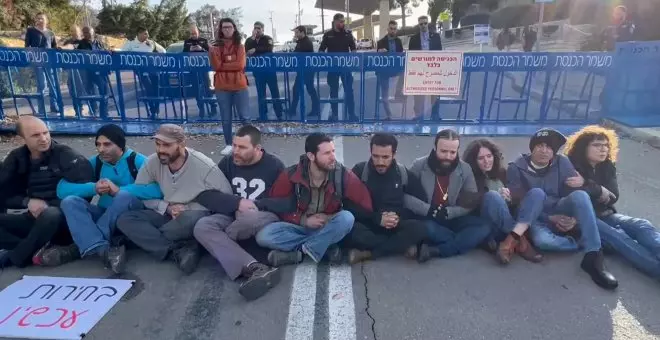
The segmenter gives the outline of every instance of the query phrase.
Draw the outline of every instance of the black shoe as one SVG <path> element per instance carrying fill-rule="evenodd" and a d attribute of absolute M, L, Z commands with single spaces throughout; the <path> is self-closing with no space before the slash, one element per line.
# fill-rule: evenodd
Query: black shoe
<path fill-rule="evenodd" d="M 179 268 L 184 274 L 188 275 L 195 271 L 199 262 L 200 258 L 200 251 L 199 246 L 195 243 L 191 242 L 182 245 L 178 248 L 173 250 L 172 255 L 173 259 L 177 264 Z"/>
<path fill-rule="evenodd" d="M 10 258 L 10 251 L 5 249 L 0 249 L 0 269 L 5 269 L 3 268 L 11 267 L 13 264 Z"/>
<path fill-rule="evenodd" d="M 343 260 L 343 253 L 341 249 L 336 245 L 332 245 L 334 246 L 330 246 L 326 252 L 325 257 L 328 261 L 329 263 L 334 264 L 341 264 Z"/>
<path fill-rule="evenodd" d="M 419 263 L 423 263 L 434 257 L 439 257 L 440 255 L 439 249 L 436 247 L 430 246 L 426 244 L 422 244 L 420 247 L 419 251 L 418 260 Z"/>
<path fill-rule="evenodd" d="M 269 264 L 274 267 L 280 267 L 286 265 L 297 264 L 302 262 L 303 256 L 300 251 L 285 252 L 283 251 L 273 250 L 269 252 L 268 257 Z"/>
<path fill-rule="evenodd" d="M 61 246 L 57 245 L 46 248 L 41 251 L 33 257 L 33 262 L 35 265 L 46 266 L 58 266 L 75 260 L 80 258 L 80 253 L 78 247 L 74 244 L 67 246 Z"/>
<path fill-rule="evenodd" d="M 111 269 L 115 273 L 120 275 L 123 271 L 125 266 L 126 260 L 126 249 L 124 245 L 116 247 L 112 247 L 100 253 L 105 267 Z"/>
<path fill-rule="evenodd" d="M 278 268 L 274 268 L 260 263 L 253 263 L 247 267 L 244 274 L 248 278 L 239 286 L 239 292 L 243 297 L 249 301 L 257 299 L 267 293 L 269 289 L 275 286 L 280 282 L 281 276 Z"/>
<path fill-rule="evenodd" d="M 581 268 L 590 275 L 591 279 L 599 286 L 605 289 L 612 290 L 616 289 L 618 287 L 618 283 L 616 279 L 605 267 L 603 261 L 603 254 L 599 251 L 595 251 L 586 253 L 581 263 Z"/>

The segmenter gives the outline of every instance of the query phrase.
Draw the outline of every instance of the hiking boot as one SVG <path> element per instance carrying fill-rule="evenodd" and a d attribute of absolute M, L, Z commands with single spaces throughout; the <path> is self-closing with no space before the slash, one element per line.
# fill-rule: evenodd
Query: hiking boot
<path fill-rule="evenodd" d="M 80 258 L 79 248 L 74 244 L 66 246 L 59 246 L 59 245 L 48 247 L 45 246 L 38 251 L 33 257 L 32 261 L 34 265 L 45 266 L 58 266 L 75 260 Z"/>
<path fill-rule="evenodd" d="M 177 264 L 179 268 L 184 274 L 189 275 L 193 273 L 197 267 L 200 259 L 200 250 L 198 244 L 193 242 L 189 242 L 184 244 L 177 248 L 172 251 L 172 256 L 174 260 Z"/>
<path fill-rule="evenodd" d="M 349 258 L 349 262 L 351 265 L 359 263 L 364 261 L 372 259 L 372 255 L 371 251 L 364 251 L 356 249 L 351 249 L 348 256 Z"/>
<path fill-rule="evenodd" d="M 434 257 L 439 257 L 440 255 L 440 251 L 438 247 L 430 246 L 427 244 L 422 244 L 419 250 L 418 259 L 417 259 L 419 263 L 423 263 Z"/>
<path fill-rule="evenodd" d="M 126 249 L 124 245 L 120 245 L 122 246 L 106 248 L 98 253 L 104 265 L 104 267 L 109 269 L 116 274 L 121 274 L 124 269 L 126 261 Z"/>
<path fill-rule="evenodd" d="M 590 275 L 591 279 L 599 286 L 604 289 L 613 290 L 618 287 L 618 283 L 615 277 L 605 268 L 603 255 L 601 251 L 593 251 L 585 254 L 585 255 L 581 263 L 581 268 Z"/>
<path fill-rule="evenodd" d="M 511 260 L 514 253 L 520 242 L 513 237 L 512 235 L 508 235 L 502 243 L 501 241 L 495 254 L 497 260 L 503 265 L 507 265 Z"/>
<path fill-rule="evenodd" d="M 341 264 L 343 259 L 343 254 L 341 248 L 340 248 L 336 245 L 331 245 L 326 252 L 325 257 L 331 265 L 332 264 Z"/>
<path fill-rule="evenodd" d="M 406 251 L 405 250 L 404 257 L 408 259 L 414 260 L 418 258 L 419 250 L 417 245 L 412 245 L 414 246 L 410 246 Z"/>
<path fill-rule="evenodd" d="M 540 263 L 543 259 L 543 255 L 535 250 L 535 249 L 531 244 L 525 235 L 521 236 L 518 244 L 516 248 L 515 247 L 515 252 L 519 254 L 522 258 L 530 262 L 536 263 Z"/>
<path fill-rule="evenodd" d="M 276 267 L 280 267 L 286 265 L 299 264 L 303 259 L 303 254 L 299 251 L 295 251 L 287 252 L 276 250 L 271 250 L 268 255 L 268 261 L 271 266 Z"/>
<path fill-rule="evenodd" d="M 260 263 L 252 263 L 245 269 L 243 274 L 247 279 L 239 286 L 239 292 L 243 297 L 249 301 L 255 300 L 267 293 L 269 289 L 275 286 L 280 282 L 281 276 L 278 268 L 274 268 Z"/>

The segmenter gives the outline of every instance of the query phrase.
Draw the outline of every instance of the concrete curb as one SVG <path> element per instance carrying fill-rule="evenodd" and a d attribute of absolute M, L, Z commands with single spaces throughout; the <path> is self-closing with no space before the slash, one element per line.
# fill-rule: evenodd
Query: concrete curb
<path fill-rule="evenodd" d="M 603 119 L 601 123 L 602 126 L 613 129 L 621 135 L 641 143 L 646 144 L 656 149 L 660 149 L 660 133 L 656 135 L 639 128 L 633 128 L 609 119 Z"/>

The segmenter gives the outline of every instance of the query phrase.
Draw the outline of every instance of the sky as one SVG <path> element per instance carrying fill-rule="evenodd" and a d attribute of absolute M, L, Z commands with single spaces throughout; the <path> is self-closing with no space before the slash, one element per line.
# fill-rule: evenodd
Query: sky
<path fill-rule="evenodd" d="M 265 33 L 271 36 L 271 27 L 275 28 L 278 42 L 284 42 L 291 39 L 293 35 L 291 31 L 295 26 L 295 22 L 298 4 L 298 0 L 271 0 L 267 1 L 251 0 L 247 0 L 240 2 L 233 0 L 215 0 L 209 3 L 215 5 L 219 9 L 237 7 L 240 5 L 243 9 L 243 14 L 242 23 L 246 34 L 250 35 L 252 24 L 256 21 L 262 21 L 265 25 Z M 315 0 L 300 0 L 300 6 L 303 13 L 302 18 L 302 24 L 319 26 L 316 30 L 320 31 L 321 25 L 321 10 L 314 8 Z M 412 15 L 407 19 L 409 23 L 417 18 L 418 16 L 426 14 L 427 6 L 423 1 L 418 8 L 412 8 Z M 187 5 L 189 12 L 193 12 L 209 1 L 207 0 L 188 0 Z M 325 26 L 329 29 L 332 16 L 337 12 L 325 10 Z M 351 15 L 351 19 L 358 19 L 363 16 Z M 400 14 L 400 8 L 391 12 L 393 14 Z M 375 34 L 378 35 L 378 26 L 376 25 L 374 29 Z M 272 10 L 273 25 L 271 25 L 270 19 L 271 13 Z M 151 0 L 151 3 L 157 3 L 157 1 Z M 364 1 L 376 1 L 374 0 L 361 0 Z"/>

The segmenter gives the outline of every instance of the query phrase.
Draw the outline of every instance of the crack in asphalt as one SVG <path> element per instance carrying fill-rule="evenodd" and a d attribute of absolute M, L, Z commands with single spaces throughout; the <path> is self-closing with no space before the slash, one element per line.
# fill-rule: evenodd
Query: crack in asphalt
<path fill-rule="evenodd" d="M 376 321 L 374 317 L 371 315 L 370 308 L 370 300 L 368 292 L 368 281 L 364 268 L 365 268 L 365 264 L 366 263 L 362 262 L 361 267 L 361 273 L 364 279 L 365 299 L 366 303 L 365 304 L 365 311 L 368 316 L 371 320 L 371 329 L 373 337 L 374 340 L 377 340 L 375 328 Z"/>

